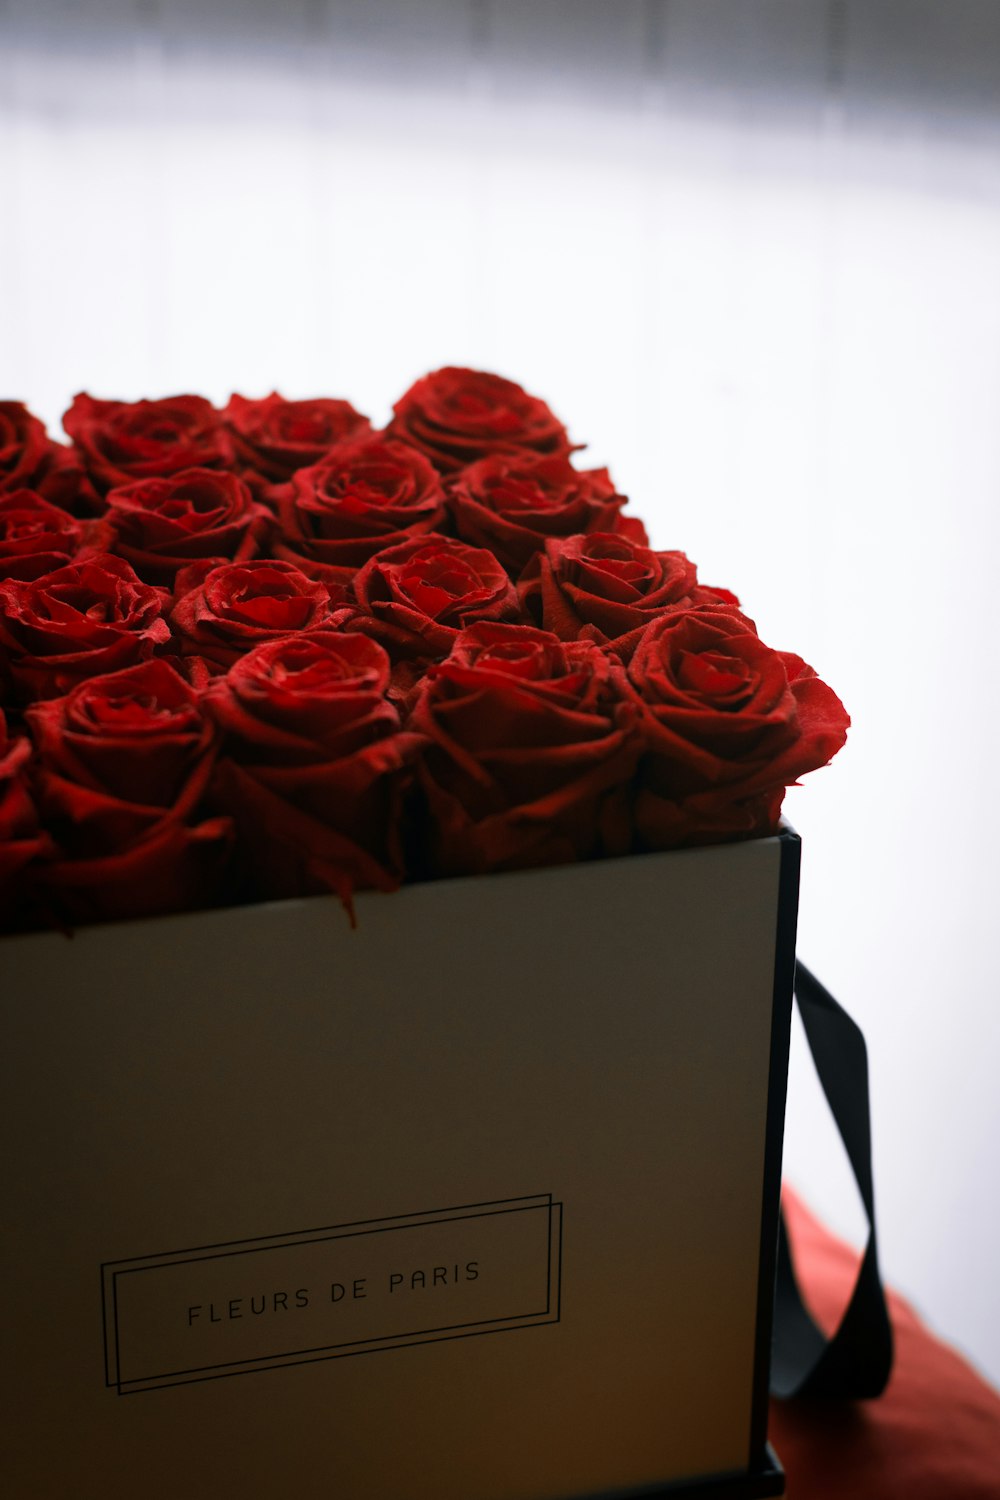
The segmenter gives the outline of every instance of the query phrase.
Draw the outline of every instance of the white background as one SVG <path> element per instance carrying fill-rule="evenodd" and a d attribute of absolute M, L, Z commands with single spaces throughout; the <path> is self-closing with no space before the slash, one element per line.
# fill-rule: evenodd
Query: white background
<path fill-rule="evenodd" d="M 803 654 L 840 693 L 855 719 L 847 750 L 785 803 L 805 842 L 799 952 L 862 1022 L 870 1041 L 883 1267 L 933 1324 L 1000 1382 L 999 968 L 994 918 L 998 887 L 996 566 L 1000 478 L 1000 7 L 991 0 L 576 0 L 0 0 L 0 394 L 25 401 L 54 426 L 75 390 L 126 399 L 182 392 L 347 396 L 378 421 L 417 375 L 446 362 L 496 369 L 545 397 L 649 521 L 655 545 L 687 549 L 707 581 L 736 589 L 768 643 Z M 795 1055 L 786 1153 L 789 1174 L 836 1227 L 857 1233 L 857 1206 L 802 1055 Z"/>

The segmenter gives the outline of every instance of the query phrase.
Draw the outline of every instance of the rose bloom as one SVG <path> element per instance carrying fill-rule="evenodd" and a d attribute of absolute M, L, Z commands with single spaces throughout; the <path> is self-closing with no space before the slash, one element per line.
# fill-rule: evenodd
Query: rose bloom
<path fill-rule="evenodd" d="M 0 646 L 6 659 L 6 677 L 11 690 L 23 701 L 58 696 L 82 680 L 147 659 L 170 638 L 170 629 L 161 616 L 163 597 L 158 590 L 141 582 L 127 562 L 109 554 L 97 554 L 53 571 L 32 582 L 10 579 L 0 582 Z"/>
<path fill-rule="evenodd" d="M 285 482 L 298 470 L 316 464 L 329 449 L 346 440 L 371 436 L 371 423 L 346 400 L 319 398 L 304 400 L 287 400 L 274 392 L 265 398 L 253 400 L 234 393 L 222 414 L 233 440 L 237 465 L 268 485 Z"/>
<path fill-rule="evenodd" d="M 447 656 L 460 631 L 478 620 L 519 620 L 518 599 L 507 573 L 491 552 L 434 533 L 414 538 L 377 554 L 360 570 L 353 587 L 361 614 L 356 624 L 382 643 L 394 659 L 409 658 L 420 662 Z"/>
<path fill-rule="evenodd" d="M 80 392 L 63 417 L 63 426 L 82 458 L 95 487 L 102 496 L 111 488 L 142 479 L 173 474 L 185 469 L 230 467 L 233 459 L 232 442 L 219 414 L 205 398 L 187 395 L 131 403 L 97 399 Z"/>
<path fill-rule="evenodd" d="M 29 792 L 27 774 L 32 755 L 32 746 L 25 736 L 9 736 L 4 714 L 0 710 L 0 931 L 14 930 L 29 923 L 32 916 L 32 876 L 37 870 L 38 863 L 52 852 L 51 840 L 40 828 L 37 812 Z"/>
<path fill-rule="evenodd" d="M 195 692 L 166 661 L 154 660 L 81 683 L 65 696 L 28 707 L 25 716 L 38 750 L 34 785 L 46 823 L 58 842 L 60 852 L 44 869 L 43 884 L 51 907 L 69 921 L 107 920 L 189 909 L 206 904 L 218 896 L 222 874 L 232 841 L 232 826 L 226 818 L 203 816 L 201 804 L 217 749 L 214 725 L 203 715 Z"/>
<path fill-rule="evenodd" d="M 209 558 L 218 563 L 249 560 L 257 554 L 273 523 L 269 510 L 254 500 L 248 487 L 230 472 L 193 468 L 168 477 L 149 479 L 110 490 L 107 496 L 107 519 L 115 534 L 115 551 L 129 562 L 146 582 L 171 586 L 179 570 L 195 560 Z"/>
<path fill-rule="evenodd" d="M 337 445 L 320 463 L 296 473 L 278 503 L 281 536 L 273 545 L 274 553 L 316 576 L 350 583 L 357 569 L 376 553 L 433 530 L 444 520 L 443 492 L 439 476 L 427 459 L 408 445 L 379 437 Z"/>
<path fill-rule="evenodd" d="M 211 789 L 215 803 L 233 815 L 239 834 L 240 862 L 253 891 L 272 898 L 335 891 L 349 908 L 355 889 L 395 890 L 403 876 L 403 804 L 421 739 L 401 729 L 398 711 L 386 700 L 390 662 L 380 645 L 362 634 L 322 632 L 261 645 L 208 685 L 204 702 L 222 730 L 224 744 Z"/>
<path fill-rule="evenodd" d="M 545 545 L 547 539 L 595 531 L 613 532 L 619 529 L 619 512 L 627 500 L 617 493 L 606 469 L 579 471 L 565 458 L 529 455 L 492 456 L 470 466 L 454 478 L 449 487 L 448 504 L 457 535 L 474 545 L 490 548 L 514 578 Z"/>
<path fill-rule="evenodd" d="M 23 403 L 12 401 L 0 401 L 0 494 L 10 491 L 33 487 L 45 471 L 53 445 L 42 422 L 30 412 Z"/>
<path fill-rule="evenodd" d="M 680 551 L 656 552 L 619 534 L 599 532 L 546 540 L 544 551 L 531 558 L 519 581 L 518 592 L 523 610 L 542 627 L 569 641 L 584 635 L 609 647 L 627 662 L 648 623 L 665 611 L 697 605 L 739 605 L 735 595 L 725 590 L 698 585 L 695 565 Z"/>
<path fill-rule="evenodd" d="M 50 439 L 42 422 L 21 403 L 0 401 L 0 495 L 29 488 L 63 508 L 79 514 L 88 514 L 100 507 L 97 497 L 88 481 L 81 462 L 73 450 Z"/>
<path fill-rule="evenodd" d="M 497 375 L 459 367 L 445 367 L 418 380 L 394 405 L 394 417 L 386 431 L 421 450 L 443 474 L 451 473 L 488 454 L 568 454 L 572 449 L 565 429 L 543 401 L 527 393 L 520 385 Z"/>
<path fill-rule="evenodd" d="M 650 624 L 635 649 L 627 672 L 644 705 L 643 733 L 646 744 L 635 811 L 637 831 L 648 848 L 662 848 L 763 835 L 776 831 L 785 788 L 807 772 L 826 764 L 845 741 L 850 719 L 836 694 L 795 654 L 771 650 L 759 639 L 752 623 L 735 608 L 694 609 L 669 613 Z"/>
<path fill-rule="evenodd" d="M 427 811 L 426 839 L 430 874 L 461 874 L 566 862 L 606 854 L 623 854 L 630 846 L 629 786 L 641 748 L 636 729 L 638 709 L 619 662 L 590 642 L 564 643 L 552 634 L 522 625 L 479 623 L 462 632 L 445 662 L 431 668 L 416 695 L 410 725 L 430 741 L 418 769 Z"/>
<path fill-rule="evenodd" d="M 259 644 L 296 633 L 328 628 L 355 613 L 353 609 L 336 611 L 327 588 L 287 562 L 258 559 L 247 563 L 210 566 L 193 565 L 177 575 L 176 599 L 171 618 L 183 655 L 198 657 L 217 671 L 225 671 L 234 661 Z"/>
<path fill-rule="evenodd" d="M 105 551 L 112 540 L 111 529 L 99 520 L 80 521 L 29 488 L 0 494 L 0 579 L 10 578 L 26 581 L 35 580 L 78 559 L 83 552 Z"/>

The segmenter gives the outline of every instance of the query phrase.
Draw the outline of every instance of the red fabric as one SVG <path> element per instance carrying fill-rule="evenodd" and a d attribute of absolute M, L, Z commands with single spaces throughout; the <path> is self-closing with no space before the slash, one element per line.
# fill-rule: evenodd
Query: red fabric
<path fill-rule="evenodd" d="M 786 1471 L 788 1500 L 977 1500 L 1000 1500 L 1000 1396 L 953 1350 L 933 1337 L 902 1298 L 890 1291 L 888 1298 L 895 1339 L 896 1361 L 889 1387 L 883 1397 L 873 1402 L 841 1403 L 796 1401 L 771 1403 L 770 1438 Z M 830 1234 L 786 1188 L 783 1200 L 800 1280 L 818 1322 L 828 1330 L 835 1325 L 847 1301 L 856 1272 L 858 1256 Z"/>

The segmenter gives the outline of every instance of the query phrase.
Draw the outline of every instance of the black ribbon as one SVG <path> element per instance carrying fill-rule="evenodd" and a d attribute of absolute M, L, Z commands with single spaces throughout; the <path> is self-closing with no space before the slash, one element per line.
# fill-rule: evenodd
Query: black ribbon
<path fill-rule="evenodd" d="M 780 1215 L 771 1375 L 771 1394 L 784 1398 L 801 1395 L 846 1398 L 874 1398 L 882 1393 L 889 1379 L 893 1358 L 892 1332 L 878 1266 L 872 1170 L 867 1050 L 861 1030 L 802 963 L 796 962 L 794 989 L 808 1042 L 824 1092 L 845 1147 L 868 1219 L 869 1232 L 855 1287 L 838 1329 L 827 1340 L 805 1305 L 798 1284 L 784 1218 Z"/>

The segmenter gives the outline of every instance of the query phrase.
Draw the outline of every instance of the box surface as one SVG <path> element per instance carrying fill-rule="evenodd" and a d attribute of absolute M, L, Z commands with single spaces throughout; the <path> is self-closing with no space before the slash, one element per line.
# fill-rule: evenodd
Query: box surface
<path fill-rule="evenodd" d="M 11 939 L 1 945 L 5 1243 L 4 1490 L 19 1500 L 156 1500 L 338 1496 L 356 1500 L 536 1500 L 647 1492 L 699 1479 L 747 1476 L 764 1461 L 771 1291 L 793 954 L 798 842 L 790 833 L 752 843 L 423 885 L 358 899 L 355 931 L 336 902 L 322 898 Z"/>

